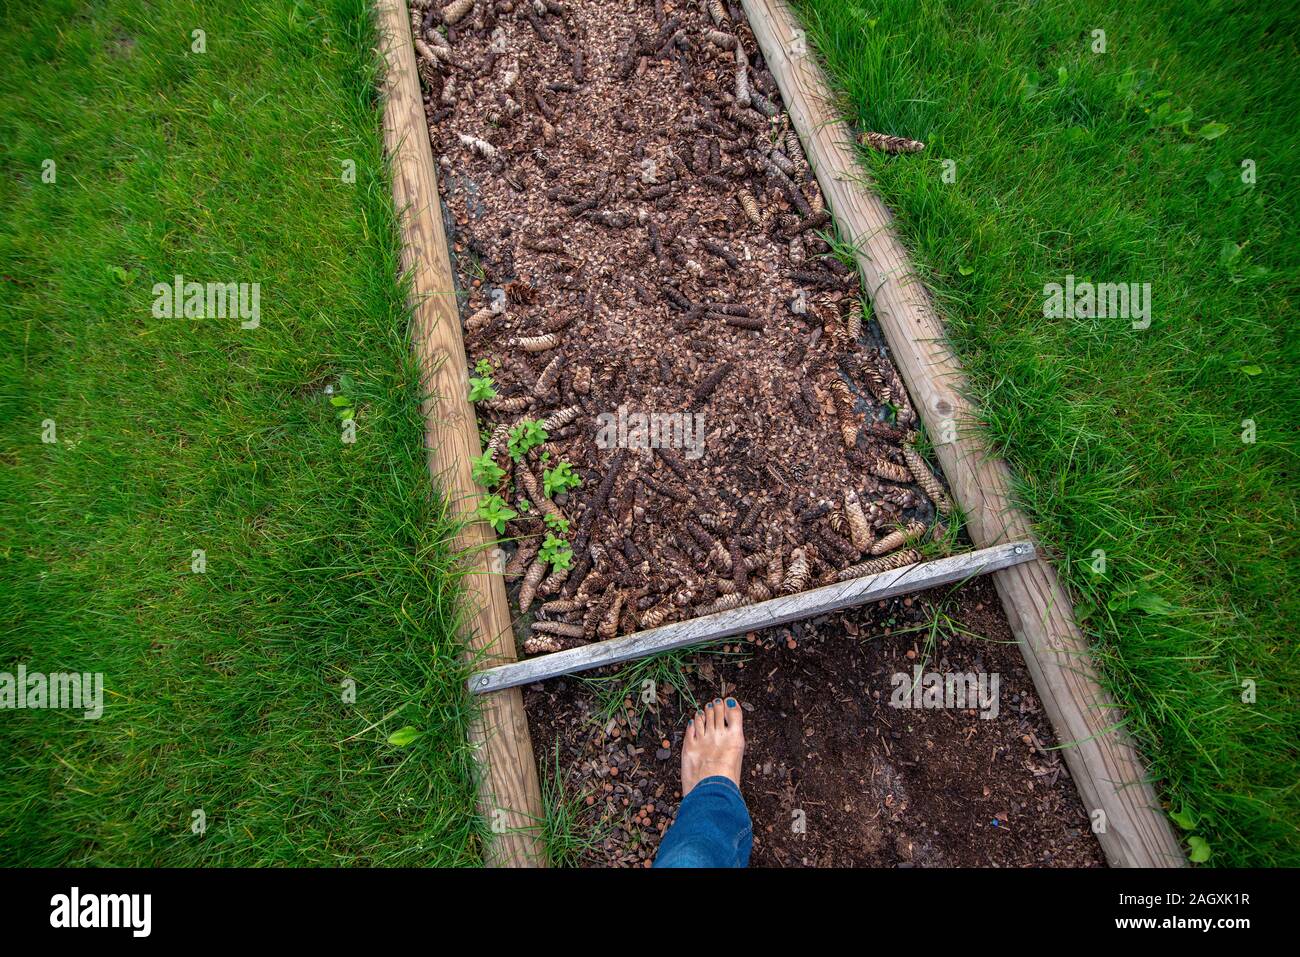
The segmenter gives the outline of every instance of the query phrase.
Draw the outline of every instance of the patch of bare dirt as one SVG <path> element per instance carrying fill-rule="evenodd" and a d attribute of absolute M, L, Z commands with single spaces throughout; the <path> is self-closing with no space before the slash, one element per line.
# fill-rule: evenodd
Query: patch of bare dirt
<path fill-rule="evenodd" d="M 945 593 L 891 600 L 823 619 L 753 634 L 728 646 L 729 653 L 695 655 L 688 682 L 696 702 L 734 695 L 745 709 L 747 747 L 742 785 L 756 837 L 751 866 L 869 867 L 939 867 L 1105 866 L 1103 857 L 998 604 L 991 582 L 969 582 L 951 599 Z M 604 840 L 584 861 L 591 866 L 647 866 L 677 810 L 682 732 L 693 706 L 673 689 L 660 686 L 654 708 L 643 708 L 633 696 L 609 723 L 593 716 L 599 698 L 580 678 L 568 678 L 526 688 L 525 699 L 534 741 L 546 773 L 552 773 L 556 746 L 569 791 L 587 805 L 590 825 L 603 827 Z M 903 708 L 891 705 L 901 675 L 910 682 L 917 664 L 926 672 L 998 675 L 997 716 L 980 717 L 993 709 Z M 909 631 L 930 621 L 938 600 L 955 624 L 927 648 L 928 631 Z"/>

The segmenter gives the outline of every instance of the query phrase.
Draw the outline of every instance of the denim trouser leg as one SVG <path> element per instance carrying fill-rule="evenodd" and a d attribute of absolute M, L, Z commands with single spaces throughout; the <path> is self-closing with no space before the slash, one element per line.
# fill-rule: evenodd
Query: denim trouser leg
<path fill-rule="evenodd" d="M 724 776 L 711 776 L 700 781 L 683 799 L 676 818 L 662 840 L 654 864 L 655 868 L 738 868 L 747 866 L 752 848 L 753 838 L 750 816 L 737 786 Z"/>

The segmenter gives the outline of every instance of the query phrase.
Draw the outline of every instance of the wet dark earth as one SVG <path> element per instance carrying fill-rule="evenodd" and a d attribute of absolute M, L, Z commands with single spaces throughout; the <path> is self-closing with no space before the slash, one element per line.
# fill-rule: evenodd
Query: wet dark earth
<path fill-rule="evenodd" d="M 742 787 L 755 827 L 752 866 L 869 867 L 958 866 L 1103 866 L 1103 858 L 1024 665 L 989 581 L 980 579 L 951 594 L 942 589 L 750 635 L 691 658 L 686 681 L 697 702 L 734 695 L 745 709 L 747 746 Z M 679 768 L 683 728 L 694 708 L 677 689 L 659 682 L 654 706 L 643 706 L 635 689 L 606 722 L 596 715 L 601 696 L 580 678 L 570 676 L 524 690 L 530 725 L 543 774 L 554 774 L 557 744 L 563 784 L 603 836 L 582 862 L 590 866 L 648 866 L 679 802 Z M 904 708 L 891 705 L 903 683 L 909 692 L 917 664 L 924 672 L 968 673 L 998 678 L 995 709 L 988 697 L 968 708 Z M 929 636 L 937 612 L 944 624 Z"/>

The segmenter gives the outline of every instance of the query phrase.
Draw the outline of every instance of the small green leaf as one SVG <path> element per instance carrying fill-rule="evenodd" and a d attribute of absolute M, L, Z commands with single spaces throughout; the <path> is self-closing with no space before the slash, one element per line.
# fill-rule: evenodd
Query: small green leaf
<path fill-rule="evenodd" d="M 530 449 L 544 443 L 548 437 L 548 433 L 540 421 L 529 419 L 524 419 L 510 429 L 507 444 L 507 449 L 513 461 L 520 462 Z"/>
<path fill-rule="evenodd" d="M 1063 66 L 1059 66 L 1057 72 L 1058 81 L 1062 86 L 1066 83 L 1068 76 L 1067 69 Z"/>
<path fill-rule="evenodd" d="M 477 402 L 494 398 L 498 395 L 491 376 L 470 377 L 468 381 L 470 386 L 468 401 Z"/>
<path fill-rule="evenodd" d="M 330 404 L 336 407 L 343 407 L 349 405 L 351 401 L 349 398 L 341 395 L 337 395 L 330 398 Z"/>
<path fill-rule="evenodd" d="M 1222 265 L 1232 266 L 1241 255 L 1242 247 L 1230 240 L 1225 240 L 1222 244 L 1220 249 L 1219 260 Z"/>
<path fill-rule="evenodd" d="M 1192 836 L 1188 838 L 1188 844 L 1190 849 L 1189 860 L 1193 863 L 1203 863 L 1209 860 L 1211 856 L 1211 849 L 1207 841 L 1198 836 Z"/>
<path fill-rule="evenodd" d="M 499 534 L 503 534 L 507 522 L 517 517 L 518 513 L 513 509 L 507 506 L 500 495 L 492 494 L 482 499 L 477 506 L 476 516 L 489 523 Z"/>
<path fill-rule="evenodd" d="M 496 464 L 490 452 L 485 452 L 481 455 L 471 459 L 473 481 L 486 488 L 491 488 L 497 485 L 504 476 L 506 472 Z"/>
<path fill-rule="evenodd" d="M 1203 139 L 1210 140 L 1216 139 L 1226 133 L 1229 128 L 1227 125 L 1219 122 L 1211 122 L 1206 124 L 1200 129 L 1199 134 Z"/>
<path fill-rule="evenodd" d="M 550 564 L 554 570 L 570 568 L 573 555 L 572 549 L 567 541 L 549 533 L 538 555 L 539 559 Z"/>
<path fill-rule="evenodd" d="M 1085 127 L 1075 125 L 1070 127 L 1065 130 L 1065 138 L 1068 143 L 1072 145 L 1087 145 L 1092 143 L 1093 136 L 1090 130 Z"/>
<path fill-rule="evenodd" d="M 566 461 L 560 461 L 552 469 L 543 469 L 543 486 L 544 494 L 548 497 L 552 497 L 557 493 L 582 486 L 582 479 L 573 469 L 571 464 Z"/>
<path fill-rule="evenodd" d="M 958 271 L 960 275 L 965 276 L 969 276 L 973 275 L 974 271 L 973 267 L 969 267 L 962 265 L 964 266 L 959 266 Z"/>
<path fill-rule="evenodd" d="M 1241 371 L 1248 376 L 1257 376 L 1262 374 L 1263 370 L 1260 366 L 1251 364 L 1253 365 L 1246 365 L 1241 367 Z"/>
<path fill-rule="evenodd" d="M 406 747 L 422 736 L 423 733 L 413 726 L 409 725 L 399 729 L 388 736 L 387 743 L 399 747 Z"/>
<path fill-rule="evenodd" d="M 1163 616 L 1173 614 L 1175 610 L 1174 606 L 1154 591 L 1131 589 L 1118 594 L 1108 602 L 1108 609 L 1115 612 L 1138 610 L 1150 615 L 1156 615 Z"/>
<path fill-rule="evenodd" d="M 1197 816 L 1192 812 L 1190 808 L 1184 807 L 1179 813 L 1170 813 L 1170 818 L 1181 828 L 1185 830 L 1190 830 L 1195 827 L 1197 820 Z"/>

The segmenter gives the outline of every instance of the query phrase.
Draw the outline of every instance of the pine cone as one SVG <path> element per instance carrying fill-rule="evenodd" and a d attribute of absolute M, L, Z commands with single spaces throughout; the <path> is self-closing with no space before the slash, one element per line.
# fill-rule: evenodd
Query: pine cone
<path fill-rule="evenodd" d="M 583 637 L 583 630 L 581 625 L 550 621 L 535 621 L 531 627 L 533 632 L 562 637 L 579 639 Z"/>
<path fill-rule="evenodd" d="M 805 549 L 797 548 L 792 551 L 791 560 L 781 590 L 786 594 L 793 594 L 803 591 L 807 586 L 810 574 L 810 567 Z"/>
<path fill-rule="evenodd" d="M 556 652 L 562 650 L 560 642 L 554 637 L 549 635 L 534 635 L 525 640 L 523 646 L 524 652 L 531 655 Z"/>
<path fill-rule="evenodd" d="M 837 575 L 839 581 L 847 581 L 853 579 L 877 574 L 921 561 L 921 554 L 911 548 L 886 557 L 871 559 L 842 570 Z"/>
<path fill-rule="evenodd" d="M 537 588 L 546 573 L 547 564 L 538 558 L 530 566 L 524 577 L 519 594 L 519 605 L 521 614 L 526 612 L 531 605 L 536 594 Z"/>
<path fill-rule="evenodd" d="M 902 527 L 884 536 L 870 548 L 871 554 L 877 556 L 884 555 L 901 547 L 912 540 L 919 539 L 926 531 L 926 526 L 914 520 L 908 522 Z"/>
<path fill-rule="evenodd" d="M 940 515 L 947 516 L 952 512 L 951 502 L 943 486 L 932 472 L 923 457 L 911 445 L 905 445 L 902 450 L 909 469 L 918 484 L 934 504 Z"/>
<path fill-rule="evenodd" d="M 873 547 L 873 538 L 869 524 L 856 492 L 848 489 L 844 494 L 844 512 L 853 546 L 859 553 L 863 552 Z"/>
<path fill-rule="evenodd" d="M 925 144 L 916 140 L 874 132 L 865 132 L 858 137 L 861 144 L 868 147 L 888 154 L 917 153 L 924 150 Z"/>

